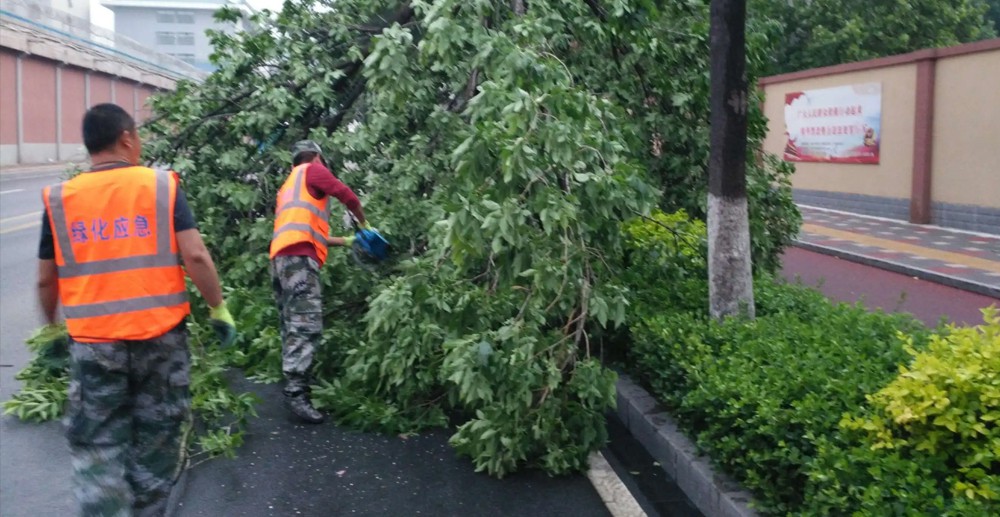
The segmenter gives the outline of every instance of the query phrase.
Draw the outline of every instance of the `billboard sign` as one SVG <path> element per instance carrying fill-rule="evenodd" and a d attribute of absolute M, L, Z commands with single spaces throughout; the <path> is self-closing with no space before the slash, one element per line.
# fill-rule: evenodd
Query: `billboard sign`
<path fill-rule="evenodd" d="M 869 164 L 879 164 L 879 146 L 881 139 L 881 82 L 786 93 L 784 110 L 786 143 L 784 153 L 784 161 Z"/>

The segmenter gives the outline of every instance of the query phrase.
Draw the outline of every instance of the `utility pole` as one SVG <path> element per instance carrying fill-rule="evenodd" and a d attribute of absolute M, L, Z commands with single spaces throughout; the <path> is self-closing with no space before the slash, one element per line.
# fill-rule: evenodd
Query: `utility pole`
<path fill-rule="evenodd" d="M 747 121 L 748 90 L 746 70 L 745 35 L 746 0 L 711 0 L 710 13 L 710 50 L 711 54 L 709 191 L 708 200 L 709 277 L 710 314 L 715 318 L 741 314 L 753 318 L 755 310 L 754 306 L 746 180 Z"/>

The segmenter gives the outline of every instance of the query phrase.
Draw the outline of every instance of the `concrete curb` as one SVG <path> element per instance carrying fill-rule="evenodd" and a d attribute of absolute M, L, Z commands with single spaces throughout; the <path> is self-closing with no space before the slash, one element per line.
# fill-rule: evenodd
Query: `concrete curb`
<path fill-rule="evenodd" d="M 612 517 L 647 517 L 645 513 L 635 498 L 601 452 L 596 450 L 590 454 L 587 476 L 605 504 Z"/>
<path fill-rule="evenodd" d="M 758 513 L 748 506 L 753 497 L 737 483 L 724 474 L 715 471 L 706 457 L 698 455 L 696 447 L 678 428 L 671 416 L 662 410 L 653 397 L 628 376 L 619 372 L 619 379 L 617 383 L 617 414 L 631 433 L 659 463 L 665 472 L 674 479 L 693 504 L 707 517 L 758 517 Z"/>
<path fill-rule="evenodd" d="M 1000 288 L 976 282 L 903 264 L 889 260 L 864 256 L 830 247 L 802 241 L 796 239 L 792 244 L 797 247 L 810 251 L 835 257 L 861 264 L 879 268 L 964 290 L 979 294 L 996 298 L 1000 298 Z"/>
<path fill-rule="evenodd" d="M 167 501 L 165 515 L 171 517 L 179 515 L 182 510 L 182 503 L 187 487 L 189 466 L 185 466 L 174 485 Z"/>

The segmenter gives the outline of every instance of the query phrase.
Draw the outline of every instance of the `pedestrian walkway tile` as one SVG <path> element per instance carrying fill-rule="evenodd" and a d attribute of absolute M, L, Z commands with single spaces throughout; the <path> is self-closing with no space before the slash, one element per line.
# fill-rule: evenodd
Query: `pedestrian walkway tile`
<path fill-rule="evenodd" d="M 904 222 L 863 216 L 805 206 L 799 206 L 804 222 L 798 238 L 801 242 L 827 247 L 845 253 L 891 262 L 913 268 L 948 276 L 1000 290 L 1000 235 L 978 234 L 931 226 L 916 225 Z"/>

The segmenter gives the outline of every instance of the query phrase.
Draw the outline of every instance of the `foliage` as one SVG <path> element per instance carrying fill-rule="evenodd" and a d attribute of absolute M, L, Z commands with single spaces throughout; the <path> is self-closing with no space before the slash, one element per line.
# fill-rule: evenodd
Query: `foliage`
<path fill-rule="evenodd" d="M 817 453 L 816 439 L 836 432 L 839 415 L 863 403 L 864 395 L 884 386 L 907 355 L 894 338 L 898 328 L 912 329 L 919 336 L 918 324 L 904 317 L 869 312 L 862 306 L 834 305 L 805 288 L 757 280 L 763 309 L 754 322 L 731 318 L 719 323 L 697 313 L 670 313 L 647 319 L 632 329 L 635 341 L 631 351 L 637 372 L 709 456 L 758 494 L 761 503 L 772 512 L 790 511 L 801 505 L 807 479 L 806 469 Z M 793 311 L 775 310 L 769 303 L 794 307 Z"/>
<path fill-rule="evenodd" d="M 613 403 L 613 375 L 599 365 L 601 337 L 623 321 L 628 311 L 621 221 L 659 206 L 705 217 L 708 108 L 707 56 L 708 2 L 669 3 L 644 0 L 597 2 L 537 1 L 519 16 L 504 2 L 480 0 L 388 1 L 286 2 L 281 12 L 255 15 L 260 30 L 235 34 L 212 33 L 217 69 L 202 85 L 180 84 L 176 93 L 155 99 L 155 117 L 145 126 L 147 158 L 178 170 L 227 287 L 227 298 L 244 336 L 233 358 L 253 378 L 269 382 L 281 378 L 277 317 L 266 280 L 274 194 L 288 172 L 289 144 L 306 136 L 320 142 L 334 171 L 362 197 L 367 214 L 396 247 L 397 255 L 377 275 L 361 271 L 335 249 L 324 268 L 325 344 L 319 350 L 314 399 L 342 421 L 360 428 L 397 432 L 450 423 L 458 426 L 452 444 L 482 469 L 499 476 L 529 464 L 557 473 L 585 467 L 587 453 L 604 443 L 603 410 Z M 757 103 L 751 102 L 751 214 L 762 222 L 754 225 L 753 251 L 760 270 L 772 270 L 799 217 L 791 201 L 787 169 L 757 157 L 766 127 Z M 766 39 L 751 37 L 750 59 L 762 63 L 769 51 Z M 229 21 L 236 12 L 223 8 L 216 17 Z"/>
<path fill-rule="evenodd" d="M 67 396 L 69 362 L 68 339 L 64 325 L 49 325 L 37 329 L 25 343 L 34 356 L 27 366 L 16 374 L 15 378 L 23 383 L 21 389 L 9 400 L 3 403 L 4 415 L 11 414 L 24 421 L 42 422 L 56 419 L 61 416 Z"/>
<path fill-rule="evenodd" d="M 773 73 L 781 73 L 863 60 L 910 52 L 922 49 L 949 46 L 995 37 L 996 33 L 989 17 L 990 9 L 995 9 L 995 0 L 890 0 L 875 2 L 860 0 L 815 0 L 808 2 L 789 2 L 785 0 L 751 0 L 748 11 L 751 18 L 778 21 L 778 27 L 769 36 L 779 42 L 770 63 Z"/>
<path fill-rule="evenodd" d="M 594 52 L 582 43 L 591 40 L 574 30 L 567 62 L 571 69 L 583 68 L 576 76 L 622 105 L 631 117 L 621 122 L 634 124 L 638 139 L 631 146 L 634 159 L 643 165 L 662 192 L 658 206 L 668 213 L 682 210 L 701 221 L 707 218 L 707 164 L 709 147 L 708 122 L 709 78 L 708 1 L 687 2 L 624 2 L 623 14 L 615 16 L 597 6 L 602 33 L 609 33 L 611 52 Z M 763 104 L 758 91 L 751 89 L 748 104 L 748 155 L 747 168 L 748 198 L 751 223 L 751 251 L 755 272 L 776 272 L 781 251 L 797 233 L 801 217 L 792 200 L 790 178 L 793 167 L 761 152 L 761 144 L 767 132 L 767 121 L 761 111 Z M 752 85 L 768 71 L 777 39 L 773 37 L 779 25 L 772 20 L 757 17 L 748 21 L 746 50 L 748 83 Z M 593 40 L 597 50 L 602 50 L 601 40 Z M 589 2 L 598 6 L 604 2 Z"/>
<path fill-rule="evenodd" d="M 236 448 L 241 444 L 247 418 L 256 415 L 254 407 L 257 398 L 250 394 L 234 394 L 222 376 L 225 370 L 224 353 L 217 348 L 217 342 L 207 326 L 190 325 L 196 331 L 192 336 L 191 394 L 195 425 L 198 429 L 193 441 L 187 441 L 193 458 L 211 458 L 221 455 L 232 457 Z M 25 384 L 10 400 L 4 402 L 4 414 L 11 414 L 24 421 L 42 422 L 56 420 L 64 414 L 70 370 L 69 339 L 65 325 L 46 325 L 34 332 L 26 343 L 34 356 L 28 365 L 14 377 Z M 194 429 L 187 429 L 189 437 Z"/>
<path fill-rule="evenodd" d="M 988 3 L 989 8 L 986 16 L 992 23 L 995 31 L 1000 32 L 1000 0 L 986 0 L 987 5 Z"/>
<path fill-rule="evenodd" d="M 869 312 L 860 305 L 833 304 L 815 290 L 758 276 L 755 286 L 759 314 L 754 322 L 732 317 L 721 322 L 708 318 L 703 244 L 704 226 L 679 213 L 632 221 L 626 227 L 629 260 L 628 288 L 642 298 L 643 307 L 630 318 L 629 367 L 713 460 L 755 493 L 763 509 L 770 513 L 795 512 L 803 507 L 811 467 L 821 445 L 839 436 L 838 423 L 841 415 L 863 405 L 866 393 L 874 393 L 889 383 L 909 354 L 896 337 L 900 329 L 913 336 L 913 349 L 922 349 L 928 331 L 910 317 Z M 690 279 L 674 271 L 680 269 L 695 272 Z"/>
<path fill-rule="evenodd" d="M 839 511 L 853 509 L 866 512 L 899 505 L 944 515 L 995 515 L 1000 509 L 1000 478 L 996 472 L 1000 463 L 1000 431 L 995 423 L 1000 417 L 1000 319 L 995 308 L 984 309 L 984 324 L 978 327 L 946 329 L 943 333 L 932 336 L 926 350 L 916 351 L 912 336 L 901 335 L 900 340 L 913 359 L 909 366 L 901 366 L 896 380 L 868 397 L 867 410 L 846 414 L 839 426 L 854 440 L 851 447 L 837 448 L 830 443 L 810 476 L 816 486 L 811 508 L 814 513 L 821 514 L 835 508 Z"/>
<path fill-rule="evenodd" d="M 684 210 L 669 214 L 657 210 L 648 217 L 631 219 L 622 226 L 626 237 L 626 268 L 622 278 L 630 289 L 631 305 L 630 323 L 661 314 L 665 306 L 677 310 L 703 311 L 708 301 L 707 228 L 703 221 L 691 218 Z"/>
<path fill-rule="evenodd" d="M 995 423 L 1000 416 L 1000 320 L 995 309 L 985 310 L 985 324 L 975 328 L 942 327 L 932 332 L 908 316 L 870 312 L 860 305 L 833 304 L 815 290 L 759 276 L 755 284 L 759 314 L 753 322 L 733 317 L 720 322 L 707 317 L 702 224 L 681 212 L 634 219 L 624 225 L 629 268 L 625 283 L 642 306 L 629 317 L 628 366 L 672 414 L 705 454 L 753 491 L 764 514 L 839 515 L 995 515 L 998 510 L 997 457 L 1000 441 Z"/>

